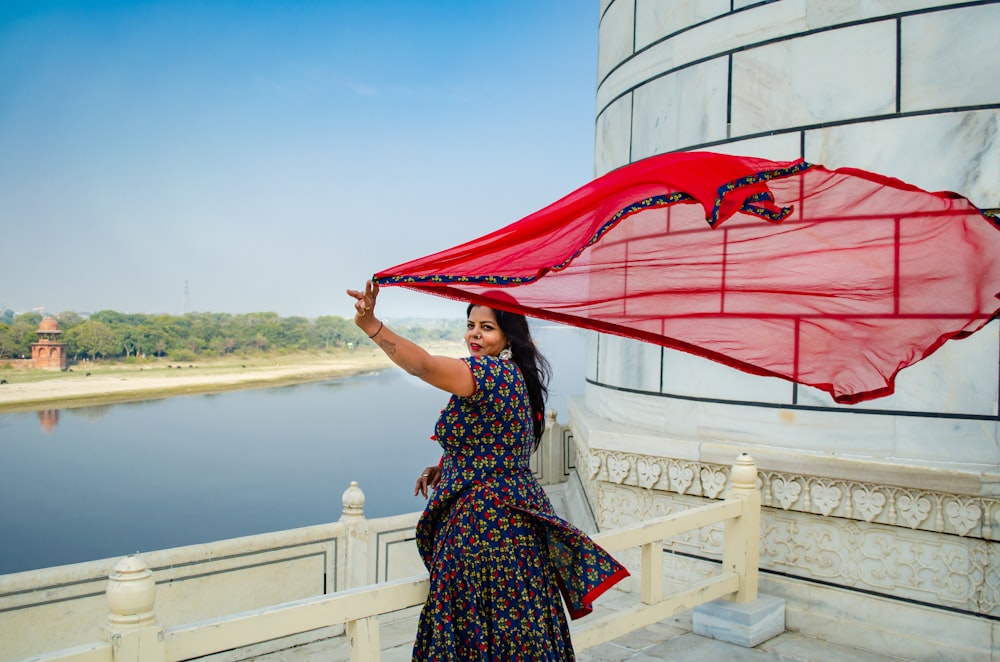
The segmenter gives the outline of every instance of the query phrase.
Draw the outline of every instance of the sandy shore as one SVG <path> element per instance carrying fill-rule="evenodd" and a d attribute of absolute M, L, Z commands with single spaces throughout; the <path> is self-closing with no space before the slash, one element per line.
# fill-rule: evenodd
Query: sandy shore
<path fill-rule="evenodd" d="M 259 388 L 348 376 L 386 369 L 397 369 L 381 351 L 367 351 L 320 358 L 299 357 L 249 360 L 245 363 L 142 367 L 125 367 L 88 374 L 85 367 L 75 366 L 73 372 L 64 372 L 57 377 L 36 381 L 19 380 L 17 373 L 1 375 L 9 382 L 0 385 L 0 412 L 29 411 L 48 408 L 64 408 L 201 393 L 210 393 L 243 388 Z M 462 346 L 429 347 L 435 353 L 460 356 Z"/>

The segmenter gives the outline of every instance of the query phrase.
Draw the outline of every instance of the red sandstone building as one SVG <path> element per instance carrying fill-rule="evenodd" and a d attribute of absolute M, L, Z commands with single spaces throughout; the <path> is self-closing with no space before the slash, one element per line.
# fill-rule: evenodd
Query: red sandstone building
<path fill-rule="evenodd" d="M 61 332 L 58 328 L 58 322 L 53 318 L 47 317 L 42 320 L 38 329 L 39 341 L 31 344 L 32 354 L 32 366 L 35 368 L 55 370 L 65 370 L 67 366 L 67 345 L 58 341 Z"/>

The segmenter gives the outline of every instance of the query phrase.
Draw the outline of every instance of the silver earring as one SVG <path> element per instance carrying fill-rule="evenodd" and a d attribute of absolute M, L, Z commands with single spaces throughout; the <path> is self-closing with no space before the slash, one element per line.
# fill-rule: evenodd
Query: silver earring
<path fill-rule="evenodd" d="M 505 360 L 509 360 L 513 357 L 512 351 L 509 346 L 504 349 L 500 351 L 499 355 L 498 355 L 500 359 Z"/>

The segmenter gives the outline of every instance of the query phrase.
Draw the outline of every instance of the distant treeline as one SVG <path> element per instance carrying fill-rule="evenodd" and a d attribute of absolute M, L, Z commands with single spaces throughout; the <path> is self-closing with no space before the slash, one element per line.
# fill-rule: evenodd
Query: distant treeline
<path fill-rule="evenodd" d="M 101 311 L 85 317 L 74 312 L 66 312 L 56 315 L 60 331 L 59 341 L 66 343 L 70 361 L 85 359 L 134 359 L 166 357 L 179 361 L 236 354 L 282 353 L 347 348 L 371 341 L 350 320 L 337 316 L 323 316 L 313 319 L 298 316 L 282 317 L 270 312 L 239 314 L 217 313 L 188 313 L 180 316 L 170 315 L 128 314 L 111 311 Z M 0 312 L 0 359 L 31 358 L 31 344 L 38 341 L 38 328 L 43 315 L 33 312 L 15 316 L 11 310 Z M 439 340 L 459 340 L 464 332 L 464 320 L 398 320 L 393 322 L 396 330 L 417 343 Z"/>

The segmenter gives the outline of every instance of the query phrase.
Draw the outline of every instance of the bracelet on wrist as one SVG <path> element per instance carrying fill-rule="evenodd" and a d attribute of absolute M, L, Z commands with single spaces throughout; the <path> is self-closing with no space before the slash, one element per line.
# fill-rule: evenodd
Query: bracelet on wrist
<path fill-rule="evenodd" d="M 384 326 L 384 323 L 380 321 L 380 325 L 378 329 L 377 329 L 375 333 L 368 336 L 370 339 L 374 339 L 382 330 Z"/>

